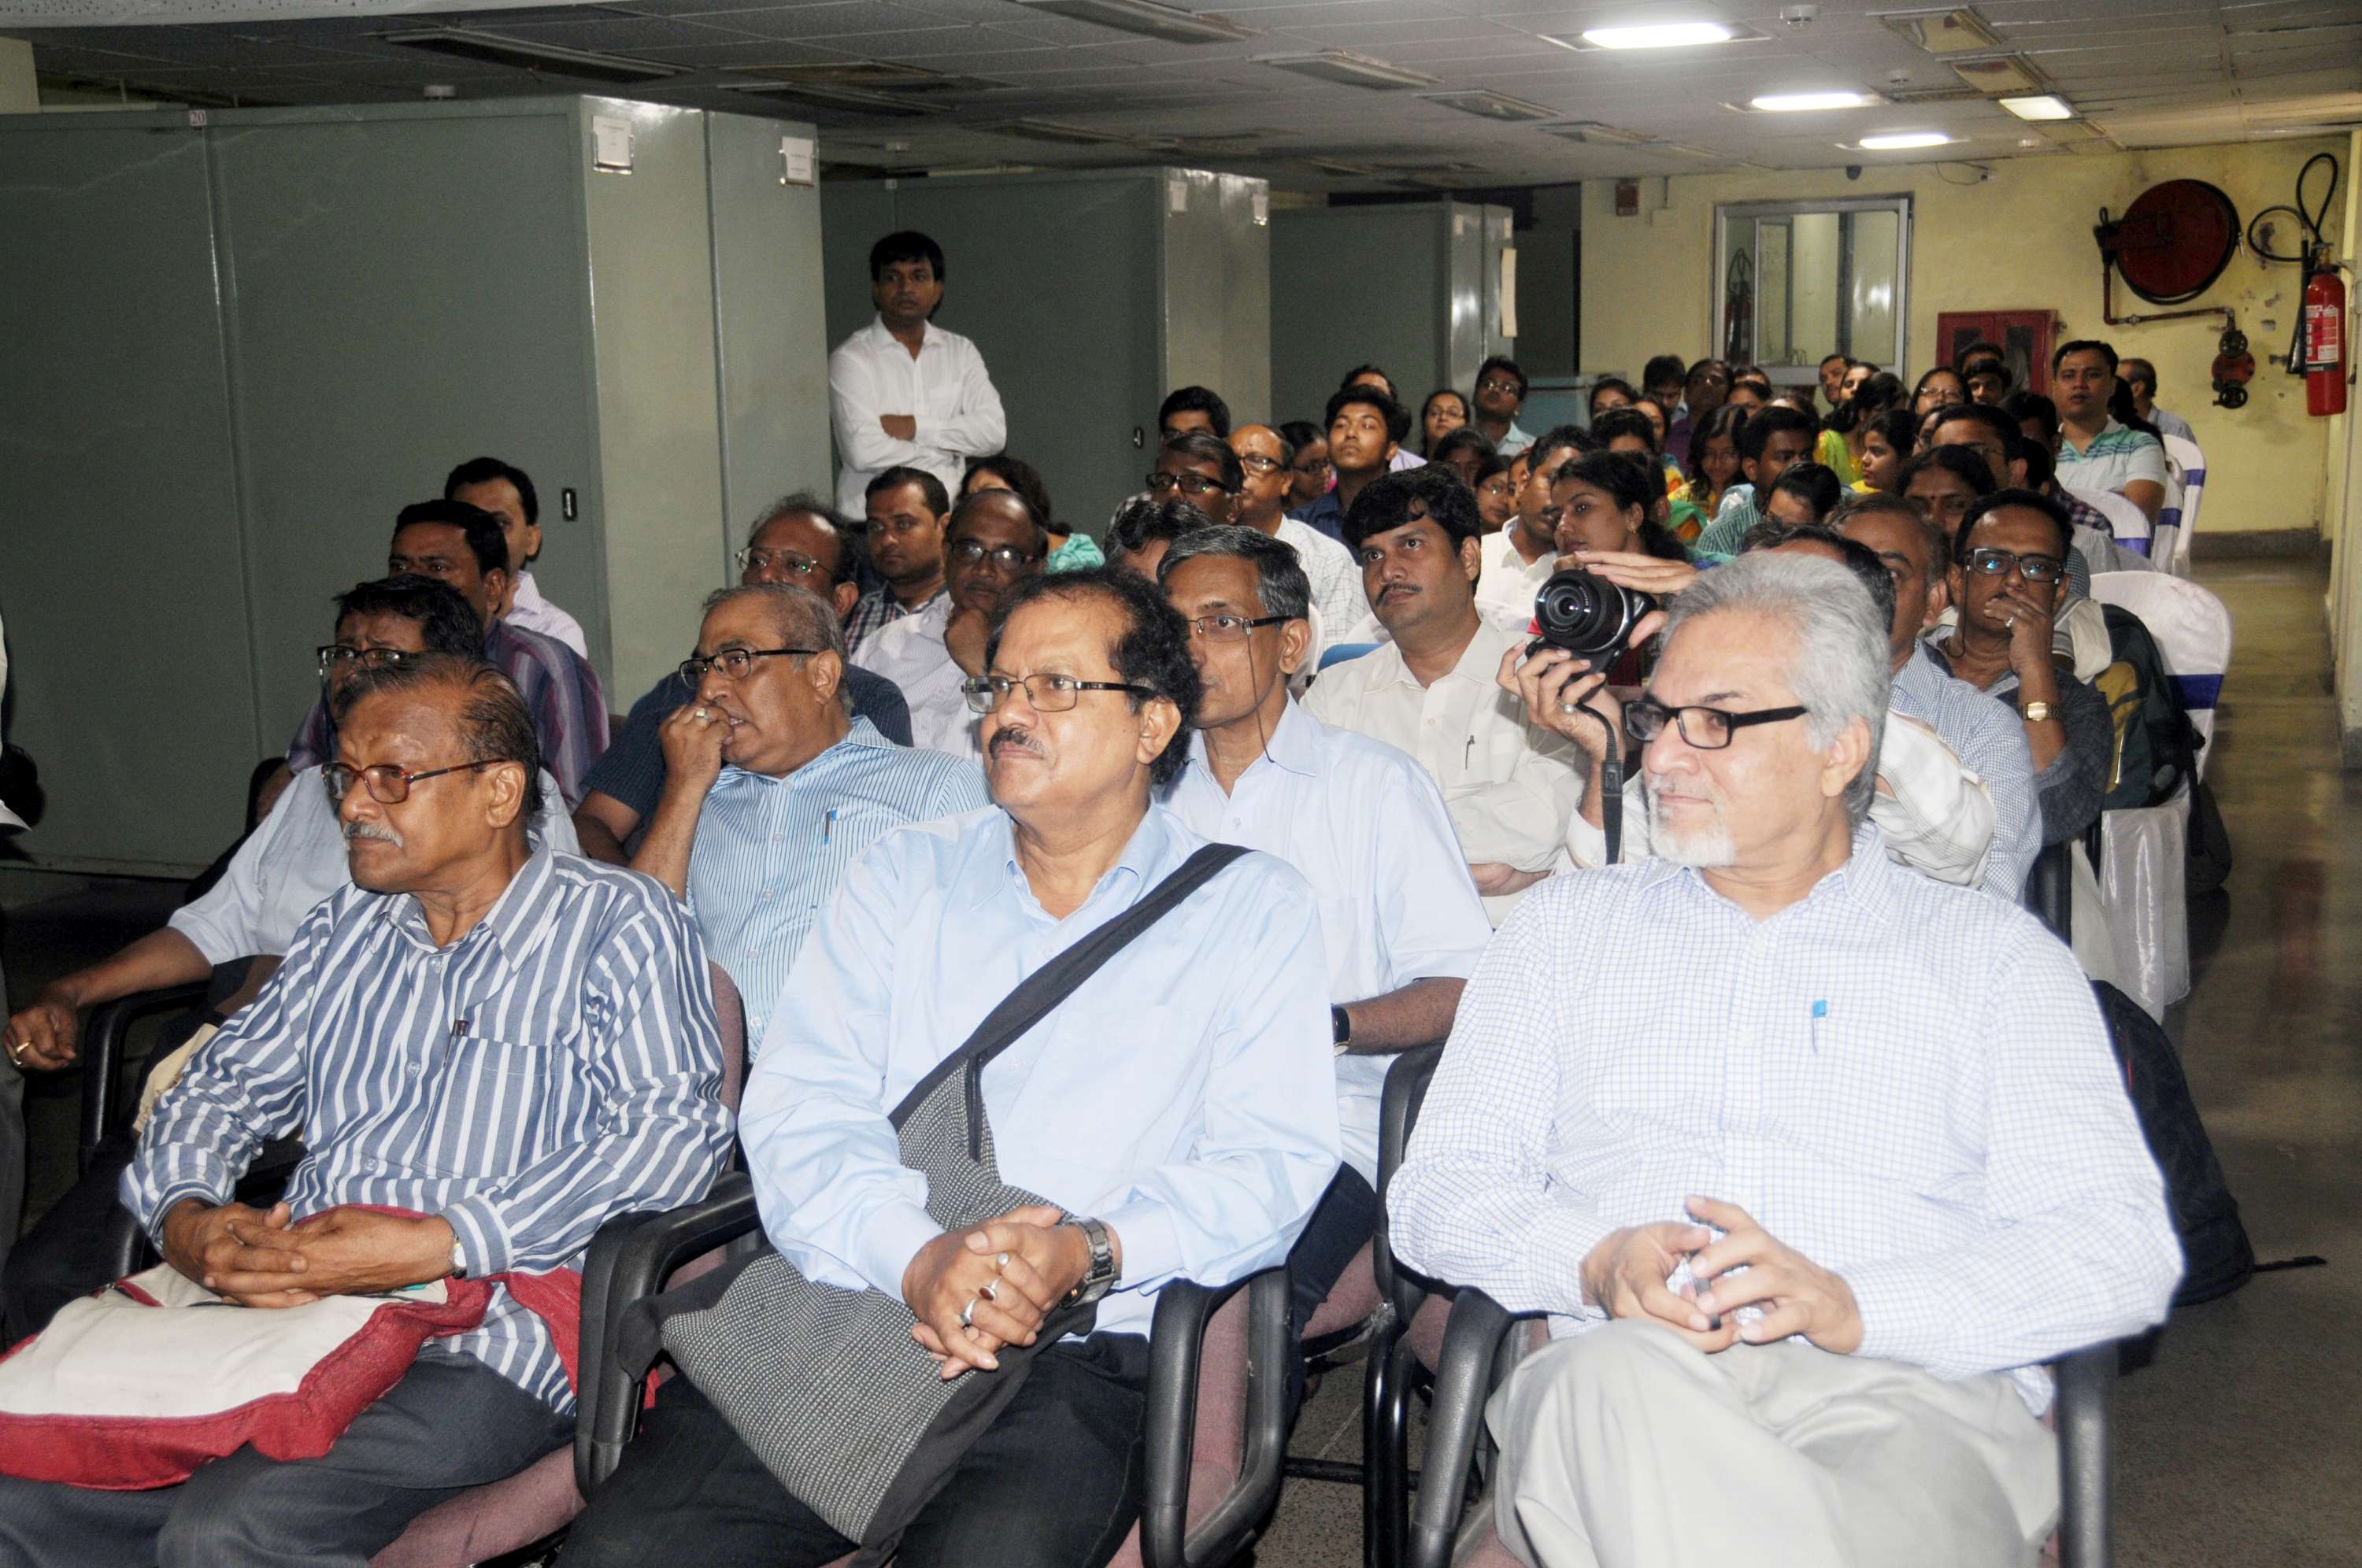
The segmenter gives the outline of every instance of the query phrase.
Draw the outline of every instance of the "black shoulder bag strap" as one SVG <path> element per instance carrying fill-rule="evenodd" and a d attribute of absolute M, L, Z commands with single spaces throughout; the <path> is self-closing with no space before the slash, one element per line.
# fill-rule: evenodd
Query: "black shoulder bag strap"
<path fill-rule="evenodd" d="M 916 1083 L 891 1112 L 889 1120 L 897 1131 L 938 1086 L 952 1073 L 965 1072 L 970 1154 L 980 1158 L 983 1115 L 980 1083 L 983 1067 L 1046 1016 L 1116 955 L 1248 850 L 1235 845 L 1209 844 L 1202 846 L 1129 911 L 1081 939 L 1019 984 L 977 1026 L 966 1042 Z"/>

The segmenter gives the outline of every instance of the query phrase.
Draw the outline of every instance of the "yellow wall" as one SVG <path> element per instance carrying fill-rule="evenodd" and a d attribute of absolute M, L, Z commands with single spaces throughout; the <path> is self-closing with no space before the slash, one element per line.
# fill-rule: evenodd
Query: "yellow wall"
<path fill-rule="evenodd" d="M 1716 203 L 1907 193 L 1915 197 L 1906 381 L 1932 363 L 1937 314 L 1949 310 L 2051 307 L 2059 317 L 2060 339 L 2094 336 L 2157 364 L 2164 405 L 2191 421 L 2210 465 L 2202 525 L 2208 532 L 2321 526 L 2329 422 L 2306 417 L 2302 381 L 2264 362 L 2267 355 L 2285 352 L 2298 311 L 2299 270 L 2261 264 L 2242 252 L 2211 291 L 2191 304 L 2235 307 L 2259 363 L 2249 403 L 2236 413 L 2213 407 L 2209 381 L 2219 317 L 2110 328 L 2102 320 L 2100 256 L 2091 232 L 2102 207 L 2119 214 L 2140 191 L 2169 178 L 2197 178 L 2222 187 L 2245 220 L 2260 206 L 2289 202 L 2302 161 L 2317 150 L 2349 151 L 2343 137 L 2098 155 L 2051 154 L 1995 161 L 1981 184 L 1959 164 L 1875 167 L 1852 182 L 1840 171 L 1702 175 L 1642 181 L 1640 216 L 1615 216 L 1612 181 L 1586 182 L 1583 222 L 1582 368 L 1634 373 L 1656 352 L 1699 356 L 1711 340 L 1713 212 Z M 2117 283 L 2118 314 L 2155 310 Z M 2293 244 L 2284 215 L 2277 246 Z"/>

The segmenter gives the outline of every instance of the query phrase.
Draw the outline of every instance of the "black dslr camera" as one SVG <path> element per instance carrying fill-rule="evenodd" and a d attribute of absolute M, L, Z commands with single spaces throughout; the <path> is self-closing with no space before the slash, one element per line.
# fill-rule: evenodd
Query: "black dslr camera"
<path fill-rule="evenodd" d="M 1540 634 L 1529 652 L 1545 646 L 1559 647 L 1590 661 L 1596 668 L 1613 660 L 1626 648 L 1639 620 L 1660 606 L 1656 596 L 1628 589 L 1576 568 L 1555 572 L 1538 591 L 1534 619 Z"/>

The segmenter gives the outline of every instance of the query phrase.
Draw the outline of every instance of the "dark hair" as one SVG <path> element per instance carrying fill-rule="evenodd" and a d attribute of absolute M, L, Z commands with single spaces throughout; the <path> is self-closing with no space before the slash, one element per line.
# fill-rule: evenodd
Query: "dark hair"
<path fill-rule="evenodd" d="M 1749 415 L 1734 435 L 1734 444 L 1738 454 L 1746 460 L 1760 460 L 1772 436 L 1783 432 L 1811 436 L 1817 435 L 1818 423 L 1813 416 L 1783 404 L 1772 403 Z"/>
<path fill-rule="evenodd" d="M 1142 551 L 1151 543 L 1161 540 L 1169 543 L 1189 533 L 1216 525 L 1203 511 L 1187 501 L 1177 496 L 1169 498 L 1134 497 L 1120 507 L 1110 523 L 1104 542 L 1109 561 Z"/>
<path fill-rule="evenodd" d="M 2004 392 L 2014 384 L 2014 376 L 2006 359 L 1996 355 L 1979 356 L 1959 372 L 1965 384 L 1980 375 L 1992 374 L 2000 377 Z"/>
<path fill-rule="evenodd" d="M 1688 367 L 1684 378 L 1685 384 L 1713 367 L 1721 366 L 1727 380 L 1729 370 L 1728 361 L 1718 357 L 1709 356 L 1695 360 Z"/>
<path fill-rule="evenodd" d="M 1568 424 L 1551 427 L 1530 444 L 1524 454 L 1529 458 L 1529 469 L 1541 466 L 1551 452 L 1562 449 L 1569 449 L 1581 456 L 1605 452 L 1605 441 L 1587 427 Z"/>
<path fill-rule="evenodd" d="M 1357 553 L 1368 537 L 1424 519 L 1432 522 L 1443 532 L 1455 550 L 1465 541 L 1480 537 L 1484 528 L 1473 490 L 1449 469 L 1435 464 L 1379 476 L 1364 487 L 1345 514 L 1341 529 L 1346 544 Z"/>
<path fill-rule="evenodd" d="M 455 467 L 447 477 L 442 494 L 447 501 L 456 499 L 458 489 L 505 480 L 517 491 L 527 525 L 536 525 L 538 520 L 537 492 L 529 476 L 523 470 L 496 458 L 487 456 L 472 458 Z"/>
<path fill-rule="evenodd" d="M 1829 423 L 1831 428 L 1849 435 L 1890 408 L 1907 405 L 1911 398 L 1899 379 L 1891 373 L 1879 371 L 1867 378 L 1856 390 L 1854 396 L 1833 412 Z"/>
<path fill-rule="evenodd" d="M 1646 518 L 1664 493 L 1662 480 L 1653 466 L 1630 455 L 1600 450 L 1584 454 L 1557 468 L 1549 477 L 1551 484 L 1577 481 L 1608 494 L 1620 509 L 1639 508 Z"/>
<path fill-rule="evenodd" d="M 2009 438 L 2007 452 L 2008 459 L 2024 467 L 2024 488 L 2046 493 L 2056 475 L 2055 459 L 2047 445 L 2014 432 Z"/>
<path fill-rule="evenodd" d="M 965 496 L 955 505 L 945 525 L 946 552 L 947 562 L 949 558 L 948 545 L 950 537 L 968 513 L 989 498 L 1013 500 L 1019 504 L 1025 518 L 1032 523 L 1034 534 L 1033 547 L 1037 554 L 1046 556 L 1049 548 L 1046 527 L 1030 502 L 1021 493 L 1011 491 L 993 491 L 989 490 Z"/>
<path fill-rule="evenodd" d="M 1928 548 L 1927 580 L 1931 584 L 1942 576 L 1950 552 L 1950 543 L 1940 525 L 1902 498 L 1881 491 L 1849 494 L 1828 520 L 1828 526 L 1840 531 L 1856 517 L 1882 513 L 1906 518 L 1920 533 Z"/>
<path fill-rule="evenodd" d="M 1803 500 L 1810 506 L 1816 523 L 1825 520 L 1841 501 L 1845 489 L 1835 471 L 1820 462 L 1807 460 L 1791 466 L 1772 487 L 1772 493 L 1788 492 Z"/>
<path fill-rule="evenodd" d="M 1980 498 L 1988 495 L 1995 491 L 1995 480 L 1983 457 L 1972 447 L 1933 447 L 1915 455 L 1906 466 L 1901 479 L 1901 491 L 1906 494 L 1912 480 L 1920 474 L 1934 469 L 1941 469 L 1968 483 Z"/>
<path fill-rule="evenodd" d="M 1608 411 L 1594 417 L 1590 428 L 1593 436 L 1604 447 L 1620 436 L 1632 436 L 1639 437 L 1652 455 L 1661 450 L 1655 424 L 1636 408 L 1626 407 Z"/>
<path fill-rule="evenodd" d="M 1215 436 L 1227 438 L 1231 430 L 1231 414 L 1226 403 L 1213 390 L 1198 385 L 1188 385 L 1175 390 L 1168 393 L 1160 404 L 1157 418 L 1160 434 L 1174 414 L 1187 412 L 1204 413 L 1209 420 Z"/>
<path fill-rule="evenodd" d="M 1223 439 L 1199 432 L 1191 431 L 1163 440 L 1159 455 L 1169 454 L 1192 460 L 1215 463 L 1220 472 L 1220 481 L 1226 491 L 1235 494 L 1243 484 L 1243 465 L 1237 455 Z"/>
<path fill-rule="evenodd" d="M 1178 776 L 1189 756 L 1189 741 L 1203 692 L 1202 679 L 1190 653 L 1190 627 L 1158 588 L 1139 575 L 1105 565 L 1030 579 L 1019 585 L 1004 602 L 989 632 L 986 652 L 988 667 L 995 660 L 1005 627 L 1017 612 L 1040 600 L 1054 597 L 1071 602 L 1095 596 L 1113 603 L 1124 615 L 1126 626 L 1109 649 L 1109 659 L 1120 681 L 1144 686 L 1173 702 L 1182 717 L 1167 745 L 1151 765 L 1152 788 L 1161 788 Z M 1135 695 L 1128 700 L 1136 712 L 1147 700 Z"/>
<path fill-rule="evenodd" d="M 864 493 L 865 501 L 871 500 L 887 491 L 905 485 L 918 485 L 928 510 L 940 520 L 952 511 L 953 502 L 940 479 L 929 470 L 912 466 L 896 466 L 881 470 L 866 484 Z"/>
<path fill-rule="evenodd" d="M 1686 369 L 1684 361 L 1677 355 L 1661 354 L 1652 357 L 1646 362 L 1641 374 L 1641 382 L 1644 387 L 1652 387 L 1665 382 L 1686 380 Z"/>
<path fill-rule="evenodd" d="M 1770 539 L 1758 539 L 1758 529 L 1749 529 L 1748 537 L 1752 543 L 1742 545 L 1742 553 L 1800 542 L 1820 543 L 1836 550 L 1842 564 L 1852 572 L 1869 592 L 1883 624 L 1893 625 L 1898 591 L 1893 577 L 1876 553 L 1823 524 L 1816 523 L 1787 530 Z"/>
<path fill-rule="evenodd" d="M 1715 439 L 1730 438 L 1736 455 L 1740 428 L 1748 418 L 1748 411 L 1726 403 L 1703 420 L 1693 422 L 1684 471 L 1694 482 L 1703 479 L 1703 463 L 1708 443 Z"/>
<path fill-rule="evenodd" d="M 1480 385 L 1495 370 L 1505 371 L 1515 378 L 1520 401 L 1527 395 L 1529 384 L 1527 375 L 1513 359 L 1501 355 L 1493 355 L 1485 359 L 1479 366 L 1474 379 L 1475 384 Z"/>
<path fill-rule="evenodd" d="M 2135 431 L 2150 436 L 2162 445 L 2162 432 L 2156 425 L 2140 417 L 2130 385 L 2120 377 L 2113 383 L 2108 401 L 2108 414 L 2117 422 Z"/>
<path fill-rule="evenodd" d="M 1308 446 L 1318 443 L 1325 444 L 1327 438 L 1325 429 L 1316 426 L 1309 421 L 1289 421 L 1279 425 L 1277 430 L 1291 449 L 1290 464 Z"/>
<path fill-rule="evenodd" d="M 1979 424 L 2006 443 L 2008 438 L 2022 434 L 2015 419 L 2002 408 L 1994 405 L 1969 403 L 1948 405 L 1936 411 L 1929 427 L 1931 433 L 1947 424 L 1960 421 Z"/>
<path fill-rule="evenodd" d="M 439 685 L 464 692 L 457 716 L 466 764 L 517 763 L 524 770 L 524 796 L 517 825 L 521 831 L 543 812 L 544 798 L 539 780 L 542 756 L 529 709 L 511 679 L 475 657 L 435 651 L 399 665 L 360 669 L 338 691 L 333 714 L 341 726 L 362 699 L 380 693 L 414 691 Z"/>
<path fill-rule="evenodd" d="M 2057 532 L 2062 563 L 2073 548 L 2072 524 L 2064 507 L 2053 498 L 2020 487 L 1997 490 L 1981 497 L 1969 508 L 1958 528 L 1953 542 L 1953 558 L 1959 561 L 1966 561 L 1971 532 L 1987 517 L 2004 507 L 2020 507 L 2039 512 L 2051 522 Z"/>
<path fill-rule="evenodd" d="M 406 505 L 397 515 L 393 535 L 411 525 L 430 524 L 448 526 L 460 530 L 482 576 L 509 569 L 509 557 L 504 536 L 496 515 L 464 502 L 437 499 Z"/>
<path fill-rule="evenodd" d="M 1769 374 L 1760 367 L 1750 366 L 1732 370 L 1730 379 L 1732 391 L 1742 385 L 1749 385 L 1760 388 L 1768 403 L 1773 390 Z"/>
<path fill-rule="evenodd" d="M 2054 350 L 2049 363 L 2054 376 L 2066 357 L 2076 352 L 2095 352 L 2101 355 L 2112 377 L 2117 372 L 2120 365 L 2119 356 L 2111 342 L 2094 339 L 2072 339 L 2059 345 Z"/>
<path fill-rule="evenodd" d="M 1832 360 L 1838 360 L 1851 368 L 1855 362 L 1848 356 L 1840 352 L 1833 352 L 1823 357 L 1817 363 L 1816 369 L 1824 367 Z"/>
<path fill-rule="evenodd" d="M 1619 392 L 1628 403 L 1639 401 L 1642 394 L 1628 382 L 1617 376 L 1603 377 L 1590 388 L 1586 397 L 1586 411 L 1596 411 L 1596 400 L 1602 392 Z"/>
<path fill-rule="evenodd" d="M 2056 439 L 2061 425 L 2055 402 L 2046 395 L 2027 391 L 2021 391 L 2008 394 L 2001 407 L 2021 428 L 2029 420 L 2039 422 L 2046 443 Z"/>
<path fill-rule="evenodd" d="M 1158 568 L 1158 584 L 1163 588 L 1178 563 L 1199 556 L 1242 559 L 1255 567 L 1258 596 L 1263 613 L 1293 620 L 1308 619 L 1311 593 L 1308 578 L 1293 547 L 1251 525 L 1216 525 L 1184 535 L 1173 542 Z"/>
<path fill-rule="evenodd" d="M 2119 359 L 2118 375 L 2129 384 L 2147 384 L 2150 391 L 2153 399 L 2158 384 L 2157 372 L 2153 362 L 2146 358 L 2129 356 Z"/>
<path fill-rule="evenodd" d="M 846 547 L 849 526 L 835 514 L 832 502 L 811 491 L 798 491 L 778 498 L 766 508 L 748 530 L 746 540 L 748 548 L 767 527 L 787 516 L 808 516 L 823 526 L 836 542 L 837 555 L 831 580 L 832 587 L 851 580 L 856 569 L 855 551 Z"/>
<path fill-rule="evenodd" d="M 1960 383 L 1964 396 L 1966 390 L 1966 379 L 1959 370 L 1950 365 L 1937 365 L 1923 372 L 1912 387 L 1911 401 L 1915 403 L 1921 392 L 1925 391 L 1930 381 L 1939 375 L 1948 376 Z"/>
<path fill-rule="evenodd" d="M 1497 450 L 1493 442 L 1472 424 L 1449 432 L 1428 454 L 1429 466 L 1441 466 L 1463 450 L 1475 451 L 1480 464 L 1498 458 Z"/>
<path fill-rule="evenodd" d="M 1388 396 L 1398 400 L 1398 391 L 1393 379 L 1383 368 L 1373 363 L 1365 363 L 1357 366 L 1347 372 L 1339 384 L 1341 389 L 1354 384 L 1357 379 L 1368 375 L 1374 375 L 1379 378 Z"/>
<path fill-rule="evenodd" d="M 1323 429 L 1331 428 L 1343 409 L 1358 404 L 1378 411 L 1385 425 L 1390 441 L 1398 446 L 1409 432 L 1410 416 L 1400 404 L 1382 392 L 1366 385 L 1341 389 L 1330 397 L 1325 407 Z"/>
<path fill-rule="evenodd" d="M 1977 340 L 1961 348 L 1954 363 L 1955 370 L 1965 378 L 1968 368 L 1980 360 L 1989 359 L 2001 361 L 2006 370 L 2006 353 L 2001 345 L 1988 340 Z"/>
<path fill-rule="evenodd" d="M 1496 451 L 1487 453 L 1479 463 L 1472 489 L 1479 489 L 1485 481 L 1497 475 L 1507 474 L 1511 466 L 1511 459 L 1503 458 Z"/>
<path fill-rule="evenodd" d="M 1038 518 L 1046 525 L 1052 525 L 1053 515 L 1051 499 L 1043 476 L 1029 463 L 1004 452 L 971 459 L 963 476 L 963 491 L 978 472 L 988 473 L 1002 480 L 1008 488 L 1024 498 Z"/>
<path fill-rule="evenodd" d="M 1427 417 L 1437 399 L 1449 395 L 1461 403 L 1464 425 L 1460 428 L 1466 428 L 1465 418 L 1470 412 L 1467 395 L 1452 388 L 1445 387 L 1433 390 L 1423 402 L 1417 420 L 1424 447 Z M 1436 454 L 1431 450 L 1425 453 L 1430 461 L 1434 460 Z"/>
<path fill-rule="evenodd" d="M 886 269 L 892 264 L 923 260 L 929 263 L 934 278 L 939 283 L 947 278 L 944 254 L 938 245 L 927 235 L 914 230 L 903 230 L 889 234 L 873 244 L 869 256 L 869 271 L 873 282 L 881 281 Z"/>
<path fill-rule="evenodd" d="M 480 657 L 487 629 L 463 598 L 445 582 L 420 575 L 406 573 L 362 582 L 334 598 L 337 624 L 354 616 L 394 615 L 419 624 L 424 650 L 470 658 Z"/>
<path fill-rule="evenodd" d="M 1908 458 L 1915 450 L 1920 420 L 1906 403 L 1887 408 L 1878 414 L 1870 427 L 1882 434 L 1888 445 Z"/>

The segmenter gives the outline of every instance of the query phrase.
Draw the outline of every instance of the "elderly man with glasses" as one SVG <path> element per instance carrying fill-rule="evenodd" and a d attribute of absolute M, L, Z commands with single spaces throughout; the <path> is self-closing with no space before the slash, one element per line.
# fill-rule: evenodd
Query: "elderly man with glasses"
<path fill-rule="evenodd" d="M 1749 1561 L 1956 1564 L 2031 1562 L 2058 1512 L 2057 1439 L 2040 1421 L 2052 1392 L 2042 1361 L 2162 1320 L 2181 1266 L 2174 1229 L 2090 987 L 2058 940 L 2019 906 L 1896 867 L 1867 814 L 1888 705 L 1888 630 L 1861 580 L 1836 561 L 1771 550 L 1707 571 L 1673 602 L 1663 655 L 1631 714 L 1657 857 L 1555 878 L 1533 891 L 1496 937 L 1473 979 L 1387 1203 L 1396 1255 L 1429 1277 L 1485 1290 L 1512 1311 L 1550 1313 L 1552 1344 L 1523 1361 L 1486 1410 L 1502 1452 L 1494 1500 L 1498 1532 L 1522 1562 L 1550 1568 Z"/>
<path fill-rule="evenodd" d="M 298 1307 L 331 1295 L 374 1296 L 440 1280 L 579 1268 L 593 1233 L 612 1215 L 695 1199 L 720 1169 L 732 1142 L 705 955 L 685 911 L 651 879 L 534 845 L 525 828 L 541 804 L 540 758 L 529 711 L 507 678 L 470 659 L 427 654 L 358 675 L 339 691 L 337 756 L 322 771 L 348 844 L 352 881 L 306 915 L 263 992 L 203 1048 L 158 1107 L 122 1184 L 122 1198 L 170 1265 L 226 1300 L 259 1311 Z M 514 1474 L 568 1441 L 576 1408 L 561 1345 L 577 1326 L 530 1309 L 497 1279 L 480 1324 L 427 1343 L 398 1381 L 315 1459 L 274 1461 L 249 1445 L 203 1465 L 187 1483 L 148 1490 L 98 1490 L 12 1479 L 0 1483 L 0 1558 L 14 1562 L 237 1562 L 260 1568 L 366 1560 L 441 1498 Z M 263 1212 L 233 1200 L 235 1182 L 266 1143 L 303 1130 L 310 1145 L 281 1203 Z"/>
<path fill-rule="evenodd" d="M 1047 532 L 1024 498 L 1010 491 L 987 490 L 966 496 L 955 508 L 944 539 L 946 592 L 919 613 L 890 623 L 854 652 L 855 666 L 892 681 L 909 704 L 913 742 L 921 747 L 978 759 L 983 756 L 975 715 L 963 697 L 962 682 L 983 673 L 990 621 L 1006 599 L 1026 581 L 1042 574 L 1048 551 Z"/>
<path fill-rule="evenodd" d="M 846 655 L 835 613 L 815 592 L 782 583 L 757 583 L 718 591 L 708 600 L 696 656 L 682 663 L 679 676 L 695 693 L 660 726 L 665 766 L 664 793 L 631 866 L 659 879 L 687 902 L 708 950 L 735 983 L 745 1010 L 748 1041 L 760 1042 L 801 944 L 849 866 L 891 827 L 972 810 L 988 803 L 980 771 L 961 758 L 895 745 L 851 711 L 844 681 Z"/>

